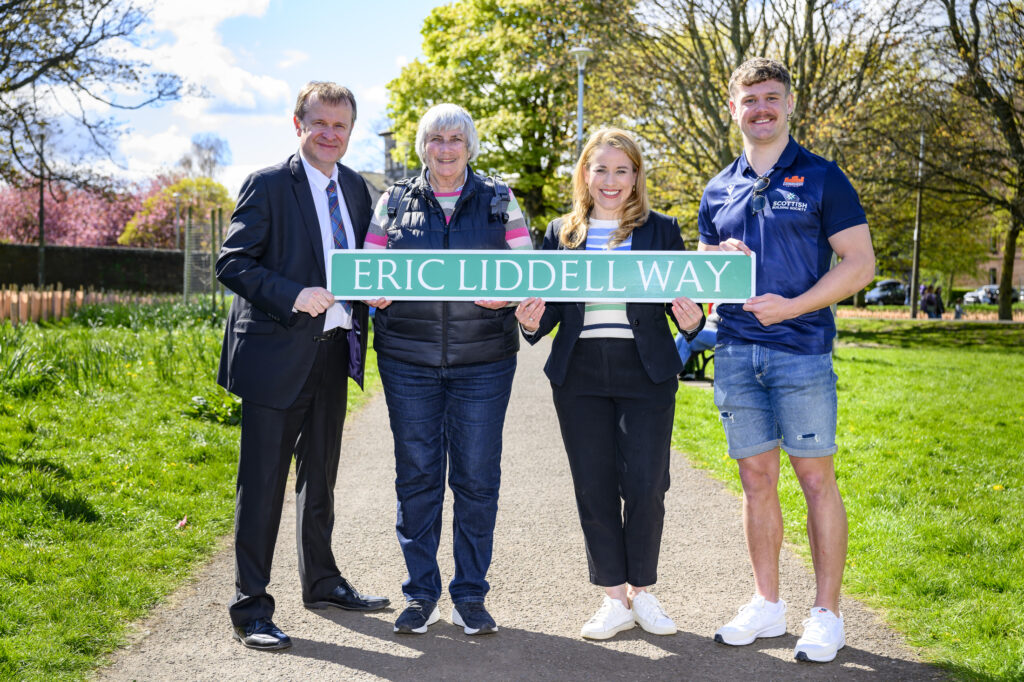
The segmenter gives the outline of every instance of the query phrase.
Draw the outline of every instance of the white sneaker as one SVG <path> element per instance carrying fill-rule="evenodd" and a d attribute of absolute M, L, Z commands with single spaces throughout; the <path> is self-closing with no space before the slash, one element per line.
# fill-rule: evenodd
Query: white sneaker
<path fill-rule="evenodd" d="M 606 595 L 601 606 L 591 619 L 581 628 L 581 636 L 585 638 L 601 640 L 607 639 L 620 632 L 633 628 L 635 624 L 633 612 L 624 606 L 622 602 Z"/>
<path fill-rule="evenodd" d="M 794 658 L 799 661 L 829 662 L 835 658 L 838 650 L 845 646 L 844 622 L 842 615 L 838 616 L 825 607 L 812 607 L 810 614 L 810 618 L 803 620 L 804 632 L 798 640 L 794 650 Z"/>
<path fill-rule="evenodd" d="M 656 635 L 671 635 L 677 633 L 677 626 L 665 612 L 656 598 L 647 591 L 641 591 L 633 598 L 632 611 L 635 621 L 643 630 Z"/>
<path fill-rule="evenodd" d="M 786 630 L 785 612 L 787 607 L 782 599 L 774 603 L 768 602 L 761 595 L 755 595 L 752 601 L 740 608 L 736 617 L 715 632 L 714 640 L 719 643 L 737 646 L 750 644 L 758 638 L 775 637 L 785 634 Z"/>

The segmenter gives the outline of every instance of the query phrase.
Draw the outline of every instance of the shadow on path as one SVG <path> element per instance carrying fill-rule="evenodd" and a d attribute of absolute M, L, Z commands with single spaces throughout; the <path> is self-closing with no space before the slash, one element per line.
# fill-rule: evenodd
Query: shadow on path
<path fill-rule="evenodd" d="M 249 650 L 232 641 L 226 606 L 233 589 L 233 557 L 229 543 L 189 583 L 137 627 L 138 635 L 98 677 L 109 680 L 399 680 L 741 680 L 941 680 L 942 672 L 924 664 L 876 615 L 851 599 L 842 600 L 848 645 L 831 664 L 798 663 L 791 658 L 801 620 L 813 602 L 814 580 L 805 563 L 786 549 L 781 559 L 781 591 L 789 605 L 787 635 L 738 648 L 715 644 L 710 635 L 749 599 L 753 584 L 744 544 L 739 499 L 680 456 L 673 456 L 656 595 L 681 630 L 675 636 L 659 637 L 635 629 L 600 643 L 581 640 L 578 630 L 600 604 L 602 591 L 588 583 L 586 559 L 568 468 L 546 378 L 541 371 L 550 342 L 522 349 L 504 434 L 502 482 L 487 605 L 501 629 L 494 635 L 470 638 L 448 621 L 451 605 L 446 594 L 439 603 L 442 619 L 424 635 L 394 635 L 393 623 L 403 605 L 400 586 L 406 572 L 394 529 L 395 509 L 393 448 L 385 402 L 378 394 L 346 424 L 336 496 L 335 555 L 345 576 L 363 593 L 390 595 L 394 608 L 370 614 L 304 610 L 298 585 L 294 533 L 294 493 L 289 491 L 279 535 L 270 590 L 278 601 L 274 621 L 293 639 L 293 648 L 276 654 Z M 438 559 L 443 581 L 452 577 L 451 494 L 447 494 Z"/>
<path fill-rule="evenodd" d="M 942 679 L 941 672 L 924 664 L 882 656 L 847 645 L 832 664 L 797 663 L 790 658 L 797 637 L 791 634 L 771 639 L 762 639 L 747 647 L 732 647 L 717 644 L 707 636 L 682 631 L 673 636 L 655 636 L 636 628 L 606 643 L 505 627 L 493 636 L 469 637 L 443 618 L 424 635 L 397 635 L 388 631 L 391 622 L 337 611 L 323 616 L 332 625 L 322 628 L 324 639 L 295 640 L 293 648 L 281 654 L 357 669 L 388 680 L 474 679 L 480 676 L 482 665 L 493 678 L 543 680 L 592 679 L 808 680 L 839 679 L 857 681 Z M 386 654 L 326 641 L 337 627 L 379 640 L 387 650 Z M 633 654 L 615 647 L 640 640 L 657 651 L 655 656 Z"/>

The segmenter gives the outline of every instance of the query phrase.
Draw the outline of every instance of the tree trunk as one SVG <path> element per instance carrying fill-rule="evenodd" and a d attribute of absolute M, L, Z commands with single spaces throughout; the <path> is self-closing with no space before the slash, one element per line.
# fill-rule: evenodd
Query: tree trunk
<path fill-rule="evenodd" d="M 528 221 L 531 228 L 543 233 L 547 225 L 539 225 L 535 224 L 537 217 L 543 215 L 545 211 L 543 192 L 543 187 L 538 186 L 527 189 L 520 198 L 521 206 Z"/>
<path fill-rule="evenodd" d="M 1011 224 L 1007 233 L 1003 254 L 1003 264 L 999 288 L 999 299 L 998 316 L 1000 320 L 1012 320 L 1013 288 L 1013 272 L 1016 253 L 1016 243 L 1024 221 L 1024 211 L 1015 210 L 1011 214 Z"/>

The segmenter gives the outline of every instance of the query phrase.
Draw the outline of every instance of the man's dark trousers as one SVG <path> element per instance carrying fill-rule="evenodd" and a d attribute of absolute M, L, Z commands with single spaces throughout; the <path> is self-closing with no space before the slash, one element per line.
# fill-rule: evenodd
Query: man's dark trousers
<path fill-rule="evenodd" d="M 342 431 L 346 412 L 349 350 L 345 334 L 338 334 L 334 339 L 318 342 L 313 366 L 295 402 L 286 409 L 277 409 L 242 400 L 242 435 L 236 494 L 235 538 L 236 554 L 236 594 L 229 607 L 232 622 L 239 626 L 257 618 L 272 618 L 275 600 L 266 592 L 282 509 L 286 483 L 293 452 L 296 462 L 297 525 L 296 533 L 303 601 L 315 601 L 340 584 L 339 571 L 331 551 L 331 540 L 334 523 L 334 489 L 338 470 Z"/>

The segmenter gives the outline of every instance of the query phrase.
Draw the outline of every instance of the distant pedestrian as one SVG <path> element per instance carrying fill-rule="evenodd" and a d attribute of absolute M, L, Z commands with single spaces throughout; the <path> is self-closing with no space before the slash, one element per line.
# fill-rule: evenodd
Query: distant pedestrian
<path fill-rule="evenodd" d="M 933 286 L 929 285 L 925 287 L 923 295 L 921 299 L 921 311 L 930 319 L 938 318 L 937 309 L 936 297 Z"/>
<path fill-rule="evenodd" d="M 675 335 L 675 344 L 681 360 L 684 365 L 683 372 L 679 375 L 681 380 L 694 379 L 699 373 L 703 379 L 703 369 L 698 370 L 697 364 L 699 356 L 703 351 L 712 350 L 715 346 L 717 338 L 717 329 L 719 318 L 716 312 L 709 312 L 706 318 L 704 327 L 695 338 L 689 339 L 681 332 Z M 713 304 L 709 303 L 707 307 L 711 308 Z"/>
<path fill-rule="evenodd" d="M 963 298 L 961 297 L 956 300 L 954 311 L 954 319 L 958 320 L 963 318 L 964 311 L 963 308 Z"/>

